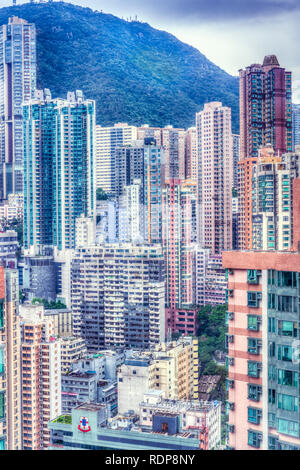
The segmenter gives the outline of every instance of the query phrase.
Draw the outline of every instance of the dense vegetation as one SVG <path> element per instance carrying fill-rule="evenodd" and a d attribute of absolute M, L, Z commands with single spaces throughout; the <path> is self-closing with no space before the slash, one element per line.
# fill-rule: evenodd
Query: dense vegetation
<path fill-rule="evenodd" d="M 106 193 L 102 188 L 97 188 L 96 193 L 96 197 L 97 201 L 101 201 L 108 200 L 110 198 L 110 194 Z"/>
<path fill-rule="evenodd" d="M 67 308 L 65 304 L 64 304 L 60 301 L 54 302 L 56 301 L 51 301 L 49 302 L 48 300 L 39 298 L 35 298 L 31 300 L 33 305 L 41 304 L 43 305 L 45 309 L 65 309 Z"/>
<path fill-rule="evenodd" d="M 211 395 L 211 399 L 216 399 L 221 400 L 224 404 L 226 395 L 225 387 L 226 375 L 227 375 L 226 368 L 217 364 L 215 360 L 215 354 L 217 350 L 225 354 L 225 338 L 226 326 L 225 317 L 227 309 L 227 304 L 214 307 L 210 305 L 203 306 L 198 313 L 198 325 L 199 347 L 200 375 L 220 375 L 221 377 L 220 381 Z"/>
<path fill-rule="evenodd" d="M 183 43 L 170 34 L 153 28 L 146 23 L 125 21 L 110 15 L 62 2 L 42 4 L 25 4 L 0 9 L 0 25 L 7 23 L 9 17 L 16 15 L 36 24 L 37 32 L 38 88 L 50 88 L 53 97 L 65 97 L 68 90 L 82 89 L 87 98 L 95 99 L 97 103 L 97 123 L 106 126 L 121 121 L 139 125 L 146 123 L 157 126 L 172 124 L 177 127 L 187 127 L 194 125 L 195 113 L 203 108 L 203 103 L 216 100 L 232 108 L 234 132 L 238 132 L 238 79 L 229 75 L 211 62 L 195 48 Z"/>

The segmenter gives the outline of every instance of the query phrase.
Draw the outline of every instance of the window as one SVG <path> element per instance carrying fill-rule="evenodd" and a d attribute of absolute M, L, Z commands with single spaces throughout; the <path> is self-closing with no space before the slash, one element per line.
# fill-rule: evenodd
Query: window
<path fill-rule="evenodd" d="M 298 411 L 299 401 L 298 397 L 295 397 L 290 395 L 282 394 L 278 394 L 277 397 L 277 405 L 278 409 L 280 409 L 288 411 Z"/>
<path fill-rule="evenodd" d="M 228 320 L 234 320 L 234 312 L 225 312 L 228 314 L 226 315 Z"/>
<path fill-rule="evenodd" d="M 260 396 L 262 392 L 261 386 L 259 385 L 252 384 L 248 384 L 248 399 L 254 401 L 258 401 L 260 400 Z"/>
<path fill-rule="evenodd" d="M 271 333 L 275 333 L 276 329 L 275 331 L 275 318 L 273 317 L 268 317 L 268 332 Z"/>
<path fill-rule="evenodd" d="M 5 392 L 0 392 L 0 420 L 4 418 L 5 416 Z"/>
<path fill-rule="evenodd" d="M 276 390 L 274 389 L 268 389 L 268 403 L 271 404 L 275 404 L 276 396 Z"/>
<path fill-rule="evenodd" d="M 248 338 L 248 353 L 251 354 L 257 355 L 259 354 L 259 350 L 261 345 L 261 340 L 254 338 Z"/>
<path fill-rule="evenodd" d="M 260 423 L 260 419 L 262 415 L 262 410 L 256 408 L 248 407 L 248 422 L 255 423 L 255 424 L 259 424 Z"/>
<path fill-rule="evenodd" d="M 293 371 L 278 369 L 278 384 L 281 385 L 293 387 L 298 387 L 298 373 Z"/>
<path fill-rule="evenodd" d="M 261 318 L 259 316 L 255 315 L 249 315 L 247 316 L 248 324 L 248 330 L 257 331 L 259 330 L 259 326 L 261 322 Z"/>
<path fill-rule="evenodd" d="M 233 433 L 235 432 L 235 426 L 232 424 L 228 424 L 228 432 Z"/>
<path fill-rule="evenodd" d="M 4 374 L 4 348 L 2 347 L 0 347 L 0 375 Z"/>
<path fill-rule="evenodd" d="M 292 362 L 293 349 L 292 346 L 280 345 L 278 345 L 278 360 L 286 361 L 288 362 Z"/>
<path fill-rule="evenodd" d="M 227 348 L 229 343 L 234 343 L 234 335 L 228 334 L 226 334 L 226 344 Z"/>
<path fill-rule="evenodd" d="M 260 446 L 260 442 L 262 438 L 262 437 L 261 433 L 255 432 L 257 431 L 248 430 L 248 445 L 252 447 L 259 448 Z"/>
<path fill-rule="evenodd" d="M 275 357 L 275 342 L 269 342 L 269 356 L 271 357 Z"/>
<path fill-rule="evenodd" d="M 261 364 L 260 362 L 250 361 L 248 361 L 248 376 L 257 378 L 260 376 Z"/>
<path fill-rule="evenodd" d="M 261 300 L 261 292 L 259 292 L 251 291 L 247 293 L 247 304 L 249 307 L 253 307 L 255 308 L 259 306 L 259 300 Z"/>
<path fill-rule="evenodd" d="M 276 307 L 276 298 L 275 294 L 271 293 L 269 293 L 268 296 L 268 308 L 271 309 L 275 309 Z"/>
<path fill-rule="evenodd" d="M 295 272 L 284 272 L 279 271 L 277 274 L 277 282 L 279 287 L 289 287 L 296 288 L 297 286 L 297 273 Z"/>
<path fill-rule="evenodd" d="M 278 323 L 278 335 L 281 336 L 293 337 L 297 337 L 297 332 L 298 326 L 297 322 L 279 320 Z"/>
<path fill-rule="evenodd" d="M 0 440 L 0 451 L 5 450 L 5 438 L 1 437 Z"/>
<path fill-rule="evenodd" d="M 234 295 L 234 293 L 232 289 L 226 289 L 226 303 L 228 303 L 228 297 L 233 297 Z"/>
<path fill-rule="evenodd" d="M 279 295 L 278 298 L 278 304 L 277 309 L 282 312 L 287 312 L 296 313 L 297 311 L 297 305 L 296 301 L 297 299 L 295 297 L 283 295 Z"/>
<path fill-rule="evenodd" d="M 255 270 L 247 270 L 247 280 L 248 284 L 257 284 L 259 283 L 258 279 L 258 275 L 262 272 Z"/>
<path fill-rule="evenodd" d="M 268 284 L 271 285 L 275 285 L 275 271 L 273 270 L 269 270 L 268 273 Z"/>
<path fill-rule="evenodd" d="M 276 450 L 276 438 L 270 437 L 269 438 L 269 442 L 268 446 L 269 450 Z"/>
<path fill-rule="evenodd" d="M 269 427 L 275 427 L 276 425 L 276 414 L 274 413 L 268 413 L 268 423 Z"/>
<path fill-rule="evenodd" d="M 296 422 L 284 419 L 279 418 L 278 421 L 278 432 L 292 436 L 297 437 L 299 437 L 299 422 Z"/>
<path fill-rule="evenodd" d="M 271 380 L 276 380 L 276 367 L 273 365 L 269 365 L 268 370 L 268 379 Z"/>
<path fill-rule="evenodd" d="M 234 380 L 232 379 L 226 379 L 226 389 L 228 392 L 229 388 L 233 389 L 234 387 Z"/>

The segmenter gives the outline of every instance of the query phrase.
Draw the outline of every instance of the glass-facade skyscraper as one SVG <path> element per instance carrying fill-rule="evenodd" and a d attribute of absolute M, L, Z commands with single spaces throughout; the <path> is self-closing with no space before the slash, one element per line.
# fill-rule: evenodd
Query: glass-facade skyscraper
<path fill-rule="evenodd" d="M 81 90 L 74 93 L 69 92 L 66 99 L 52 99 L 49 89 L 36 92 L 36 99 L 25 105 L 23 109 L 24 125 L 24 245 L 28 250 L 31 246 L 46 245 L 52 245 L 61 250 L 75 247 L 75 228 L 76 218 L 82 215 L 89 216 L 93 215 L 95 204 L 94 140 L 95 118 L 95 102 L 91 100 L 84 100 Z"/>
<path fill-rule="evenodd" d="M 36 88 L 36 32 L 35 25 L 16 17 L 11 17 L 7 25 L 0 26 L 0 199 L 6 199 L 9 193 L 23 192 L 23 134 L 22 103 L 28 101 L 33 98 Z"/>

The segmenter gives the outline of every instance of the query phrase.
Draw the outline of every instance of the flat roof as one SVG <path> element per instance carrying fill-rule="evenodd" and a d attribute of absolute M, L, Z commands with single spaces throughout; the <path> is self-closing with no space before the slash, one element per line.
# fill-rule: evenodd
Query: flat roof
<path fill-rule="evenodd" d="M 223 268 L 240 269 L 257 269 L 266 270 L 289 271 L 293 271 L 295 272 L 300 271 L 300 252 L 284 251 L 279 252 L 263 251 L 228 251 L 222 253 Z"/>
<path fill-rule="evenodd" d="M 72 409 L 88 411 L 99 411 L 107 407 L 105 404 L 95 403 L 84 403 Z"/>

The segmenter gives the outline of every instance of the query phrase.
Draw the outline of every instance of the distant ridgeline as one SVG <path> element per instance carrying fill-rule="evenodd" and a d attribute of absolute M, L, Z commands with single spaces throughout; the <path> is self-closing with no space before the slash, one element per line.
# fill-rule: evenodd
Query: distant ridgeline
<path fill-rule="evenodd" d="M 95 99 L 97 103 L 97 123 L 106 126 L 120 121 L 138 125 L 146 123 L 153 126 L 164 126 L 170 124 L 176 127 L 189 127 L 194 125 L 195 113 L 201 110 L 205 102 L 218 101 L 232 108 L 233 132 L 238 132 L 238 78 L 228 74 L 215 65 L 196 49 L 180 41 L 169 33 L 157 30 L 146 23 L 135 21 L 128 22 L 109 14 L 105 14 L 63 2 L 52 3 L 28 3 L 23 5 L 0 8 L 0 25 L 8 22 L 8 18 L 14 15 L 35 23 L 37 28 L 38 88 L 50 88 L 53 97 L 65 96 L 67 91 L 79 89 L 83 90 L 86 98 Z"/>

